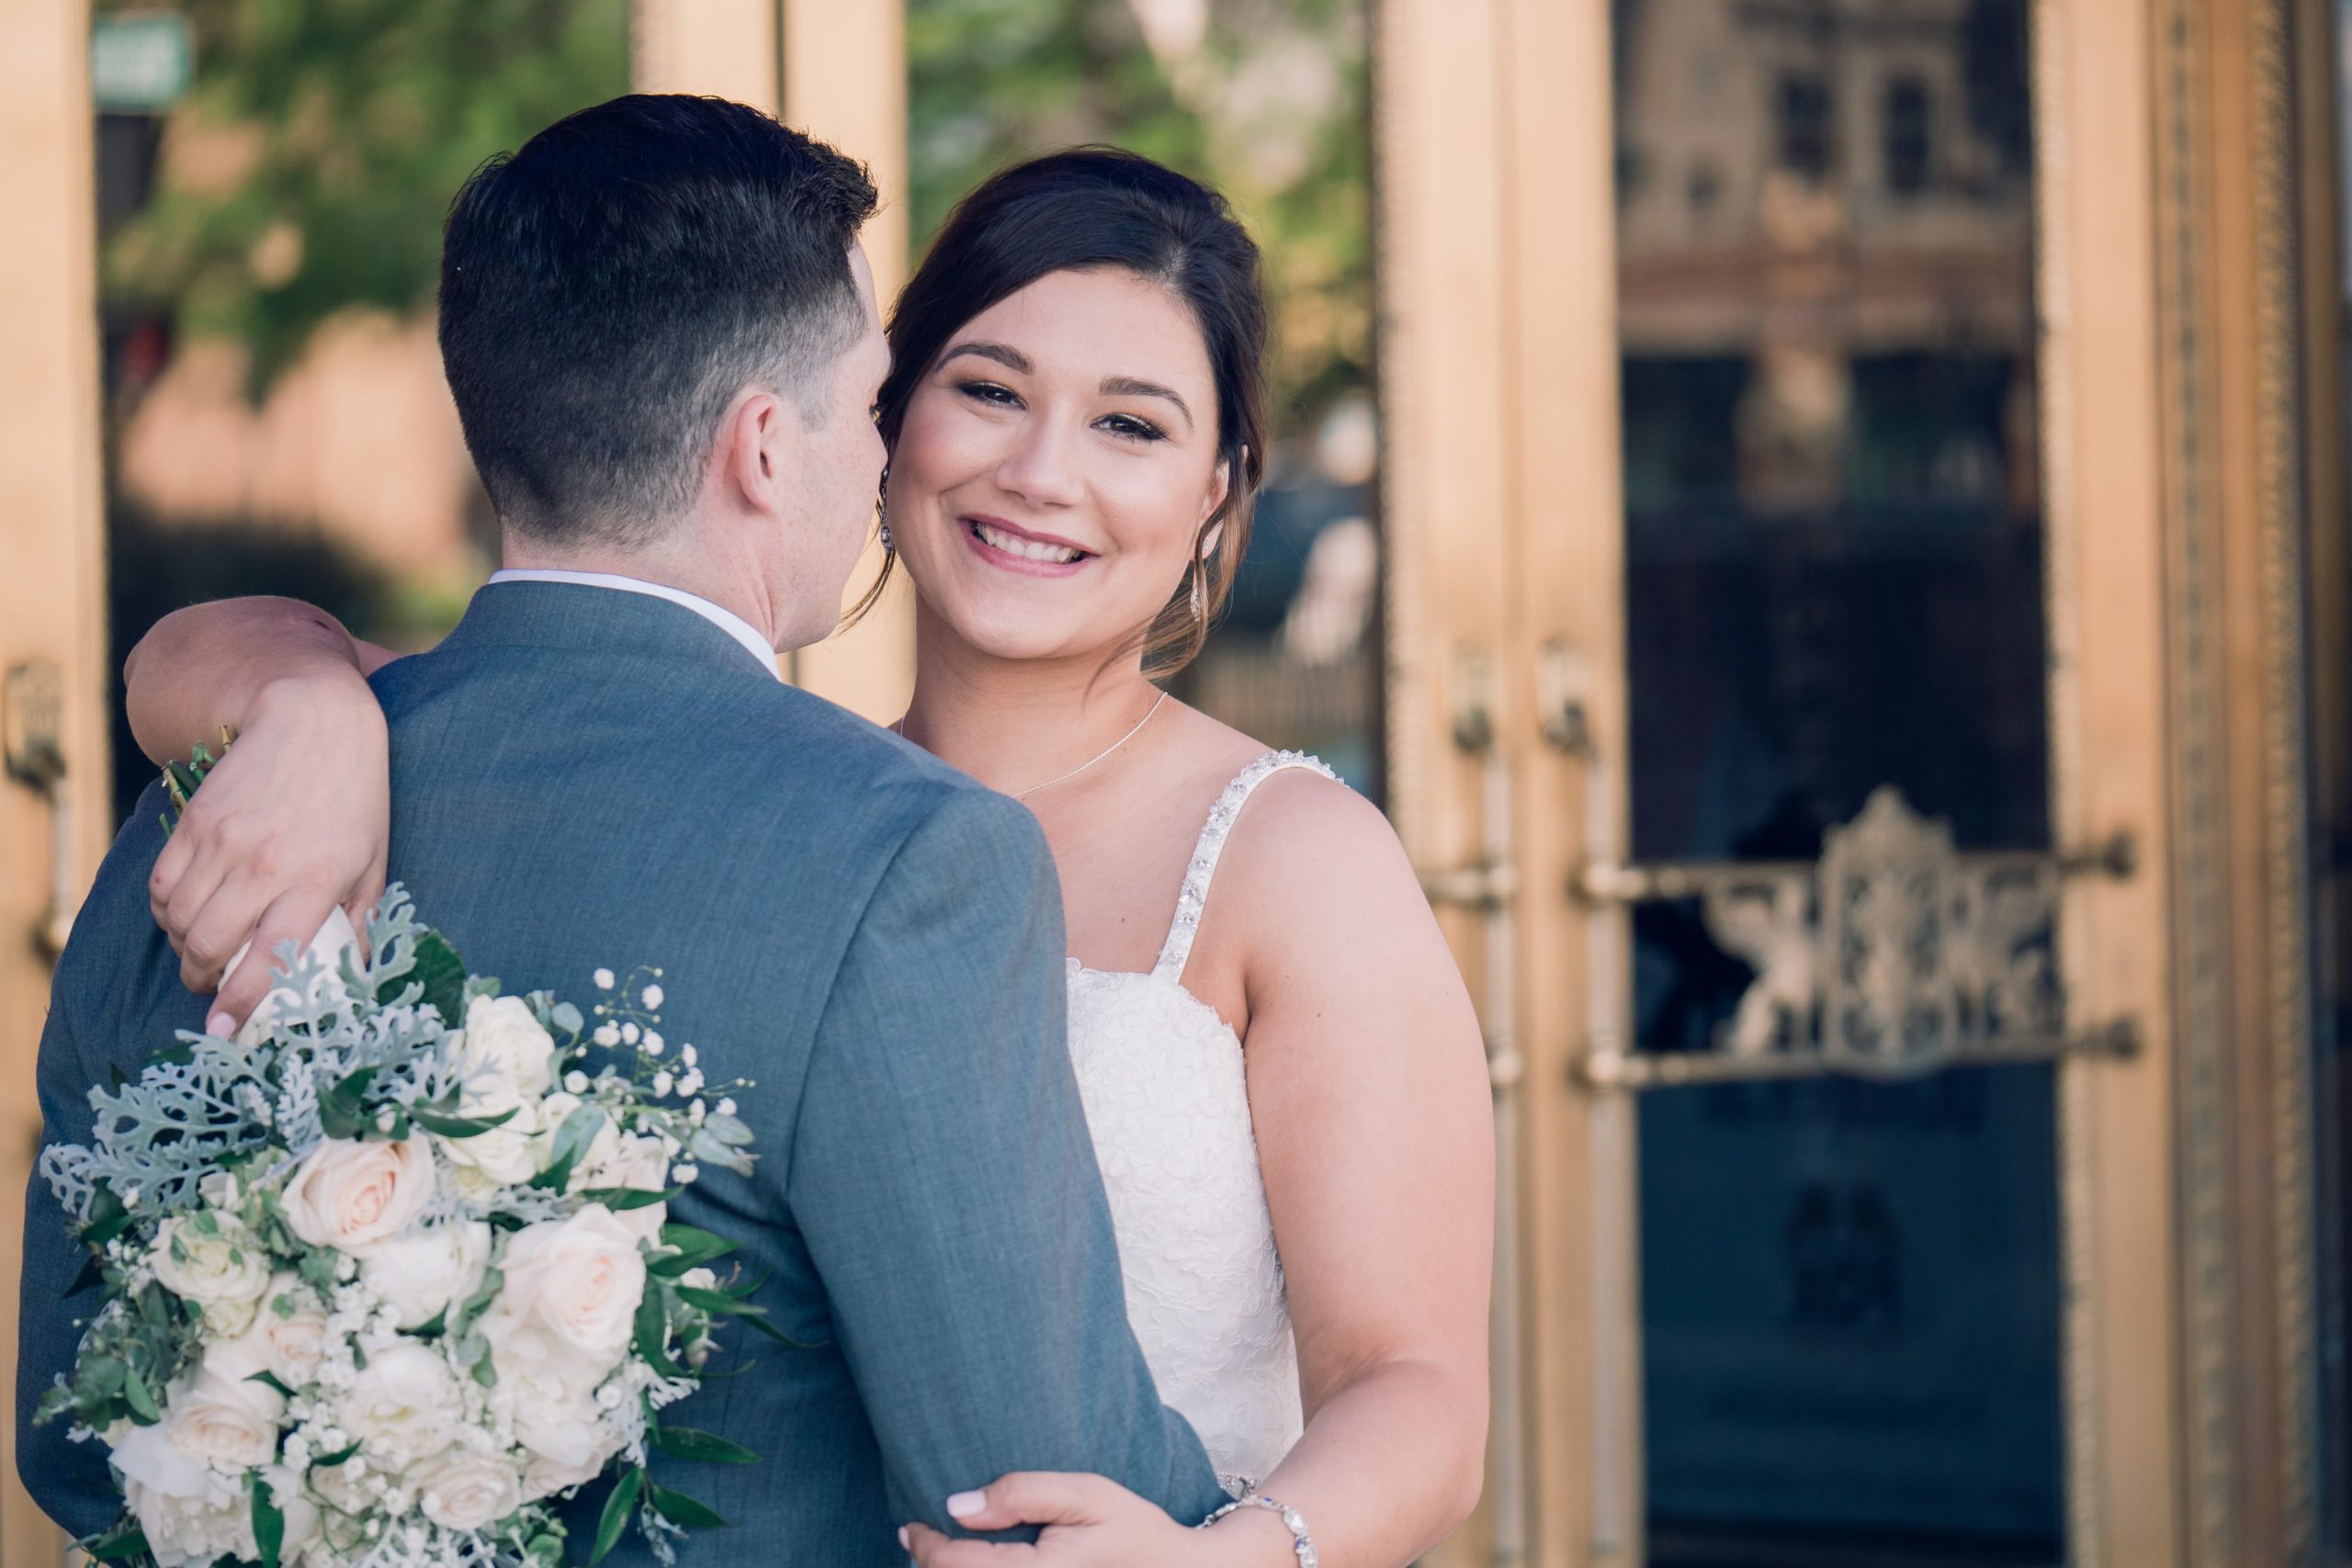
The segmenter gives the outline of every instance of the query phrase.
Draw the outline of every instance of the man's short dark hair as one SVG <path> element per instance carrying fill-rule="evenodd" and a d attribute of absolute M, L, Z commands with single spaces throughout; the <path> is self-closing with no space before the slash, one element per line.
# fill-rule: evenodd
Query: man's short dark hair
<path fill-rule="evenodd" d="M 863 327 L 848 252 L 877 200 L 865 169 L 851 158 L 745 106 L 706 96 L 629 95 L 574 114 L 480 168 L 456 197 L 447 225 L 439 291 L 439 342 L 469 448 L 501 521 L 529 537 L 565 545 L 642 543 L 693 501 L 718 420 L 741 389 L 756 384 L 793 399 L 812 423 L 822 414 L 832 367 Z"/>

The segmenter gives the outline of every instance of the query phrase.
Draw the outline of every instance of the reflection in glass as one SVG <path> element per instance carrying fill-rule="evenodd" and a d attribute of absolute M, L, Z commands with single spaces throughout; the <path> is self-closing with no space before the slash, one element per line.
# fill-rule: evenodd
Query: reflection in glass
<path fill-rule="evenodd" d="M 2032 200 L 2025 13 L 2021 0 L 1612 0 L 1634 855 L 1640 860 L 1806 859 L 1883 784 L 1951 825 L 1962 850 L 2047 845 L 2041 528 L 2032 332 Z M 1660 1563 L 1887 1562 L 1914 1551 L 1948 1562 L 2056 1562 L 2063 1551 L 2055 1137 L 2050 1068 L 1963 1069 L 1894 1087 L 1839 1079 L 1646 1093 L 1640 1107 L 1644 1398 L 1652 1559 Z M 1695 910 L 1663 905 L 1637 917 L 1635 988 L 1643 1049 L 1704 1050 L 1754 976 L 1709 940 Z"/>

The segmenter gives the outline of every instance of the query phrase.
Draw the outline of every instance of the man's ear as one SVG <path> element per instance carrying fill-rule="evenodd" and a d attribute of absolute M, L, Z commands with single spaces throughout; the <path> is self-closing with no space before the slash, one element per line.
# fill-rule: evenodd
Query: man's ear
<path fill-rule="evenodd" d="M 770 391 L 748 388 L 730 407 L 720 426 L 718 471 L 728 499 L 747 511 L 772 517 L 786 509 L 791 477 L 798 471 L 803 428 L 797 414 Z"/>

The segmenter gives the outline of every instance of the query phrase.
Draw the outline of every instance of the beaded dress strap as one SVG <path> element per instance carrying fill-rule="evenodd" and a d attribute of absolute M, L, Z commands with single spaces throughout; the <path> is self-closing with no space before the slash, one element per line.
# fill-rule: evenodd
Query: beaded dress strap
<path fill-rule="evenodd" d="M 1337 781 L 1337 774 L 1318 759 L 1299 751 L 1275 750 L 1256 759 L 1230 782 L 1212 808 L 1195 847 L 1180 894 L 1173 922 L 1152 974 L 1180 980 L 1186 966 L 1214 873 L 1226 840 L 1244 804 L 1258 786 L 1277 772 L 1303 768 Z"/>

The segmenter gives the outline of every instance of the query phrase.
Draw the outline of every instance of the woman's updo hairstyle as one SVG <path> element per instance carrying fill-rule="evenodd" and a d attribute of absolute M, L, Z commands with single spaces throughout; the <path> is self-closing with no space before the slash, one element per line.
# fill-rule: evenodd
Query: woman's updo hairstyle
<path fill-rule="evenodd" d="M 895 449 L 909 401 L 956 334 L 979 313 L 1053 272 L 1122 269 L 1166 288 L 1187 304 L 1202 334 L 1216 390 L 1218 457 L 1227 475 L 1227 498 L 1195 536 L 1188 576 L 1140 635 L 1146 671 L 1159 677 L 1175 672 L 1196 657 L 1229 593 L 1249 540 L 1252 504 L 1264 468 L 1266 401 L 1262 366 L 1268 326 L 1258 248 L 1218 193 L 1146 157 L 1108 147 L 1080 147 L 1042 156 L 995 174 L 957 204 L 898 300 L 888 330 L 893 367 L 879 393 L 876 418 L 885 443 Z M 886 554 L 883 573 L 859 611 L 878 598 L 896 558 Z"/>

